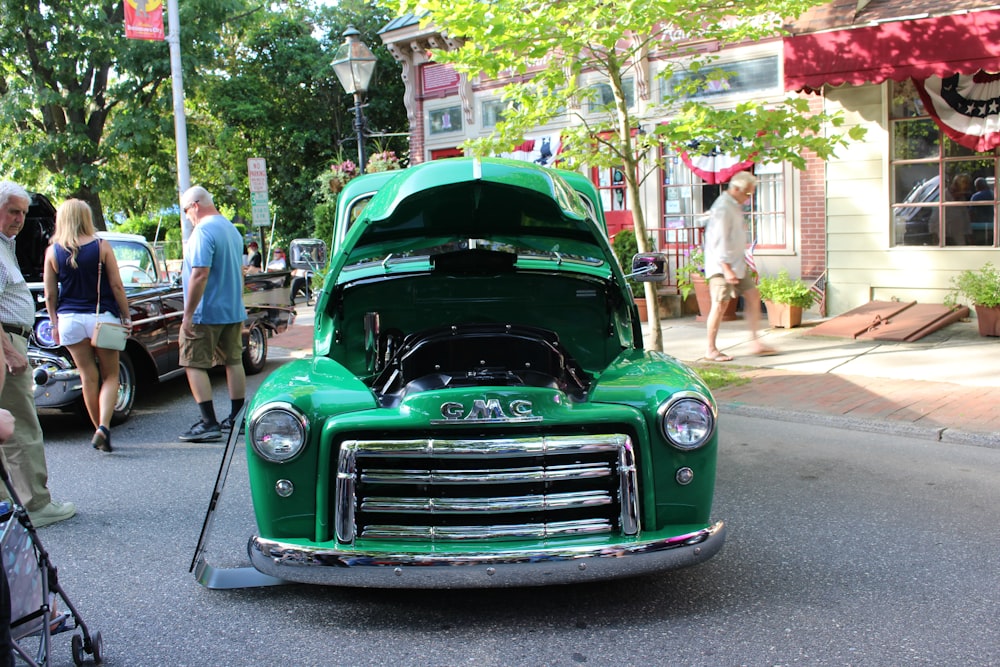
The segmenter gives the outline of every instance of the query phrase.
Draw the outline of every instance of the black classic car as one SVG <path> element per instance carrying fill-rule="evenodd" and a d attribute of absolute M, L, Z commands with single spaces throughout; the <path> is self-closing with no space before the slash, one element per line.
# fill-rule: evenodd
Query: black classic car
<path fill-rule="evenodd" d="M 121 423 L 129 417 L 135 400 L 138 386 L 166 380 L 184 374 L 179 362 L 178 338 L 183 312 L 183 294 L 179 277 L 168 274 L 163 249 L 155 247 L 139 235 L 99 232 L 99 236 L 113 247 L 128 299 L 133 328 L 125 349 L 119 356 L 119 390 L 112 423 Z M 83 410 L 79 374 L 67 350 L 54 342 L 51 323 L 44 306 L 42 275 L 42 258 L 54 228 L 54 208 L 44 196 L 35 194 L 24 230 L 17 236 L 17 255 L 23 273 L 39 304 L 28 346 L 28 355 L 35 379 L 35 400 L 38 409 Z M 255 274 L 246 278 L 244 299 L 248 313 L 244 329 L 244 367 L 249 375 L 263 370 L 267 357 L 267 341 L 270 336 L 285 330 L 294 320 L 294 312 L 289 305 L 290 271 Z"/>

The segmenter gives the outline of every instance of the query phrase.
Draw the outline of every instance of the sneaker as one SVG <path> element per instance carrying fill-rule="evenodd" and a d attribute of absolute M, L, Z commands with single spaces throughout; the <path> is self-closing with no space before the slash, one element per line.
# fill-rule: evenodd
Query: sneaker
<path fill-rule="evenodd" d="M 220 440 L 222 436 L 219 423 L 208 424 L 203 421 L 199 420 L 186 432 L 179 436 L 179 440 L 187 442 L 203 442 Z"/>
<path fill-rule="evenodd" d="M 233 428 L 233 419 L 232 414 L 223 420 L 220 424 L 221 430 L 224 432 L 231 432 Z M 244 424 L 241 420 L 240 424 L 240 428 L 239 432 L 243 434 L 244 428 Z"/>
<path fill-rule="evenodd" d="M 74 504 L 70 502 L 57 502 L 53 501 L 39 510 L 28 512 L 32 525 L 37 528 L 47 526 L 74 516 L 76 509 Z"/>

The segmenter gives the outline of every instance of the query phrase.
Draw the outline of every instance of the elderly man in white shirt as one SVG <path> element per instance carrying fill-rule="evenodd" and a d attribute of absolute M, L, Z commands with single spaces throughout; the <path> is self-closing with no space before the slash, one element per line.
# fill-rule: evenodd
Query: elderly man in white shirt
<path fill-rule="evenodd" d="M 760 294 L 746 263 L 747 234 L 744 221 L 743 207 L 753 194 L 757 183 L 757 178 L 747 171 L 740 171 L 732 177 L 725 192 L 713 203 L 706 228 L 704 245 L 705 273 L 711 295 L 711 309 L 707 318 L 707 347 L 705 357 L 708 361 L 723 362 L 732 361 L 732 356 L 722 353 L 717 346 L 717 335 L 728 302 L 743 295 L 746 319 L 752 336 L 752 353 L 758 355 L 774 354 L 774 350 L 761 343 L 758 338 L 760 315 Z"/>
<path fill-rule="evenodd" d="M 0 455 L 16 493 L 27 511 L 34 526 L 41 527 L 72 517 L 76 510 L 73 503 L 53 501 L 47 488 L 48 476 L 42 433 L 34 401 L 33 380 L 27 357 L 27 343 L 35 318 L 35 301 L 20 270 L 16 257 L 15 237 L 22 230 L 30 204 L 30 196 L 22 187 L 9 181 L 2 181 L 0 185 L 0 323 L 4 332 L 0 338 L 6 362 L 6 379 L 0 397 L 0 406 L 10 411 L 15 420 L 13 434 L 0 445 Z"/>

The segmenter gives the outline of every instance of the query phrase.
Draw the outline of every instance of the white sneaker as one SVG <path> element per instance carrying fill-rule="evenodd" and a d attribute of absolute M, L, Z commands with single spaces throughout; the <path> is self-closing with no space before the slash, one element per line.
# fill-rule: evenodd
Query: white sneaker
<path fill-rule="evenodd" d="M 43 527 L 69 518 L 75 515 L 76 509 L 74 504 L 70 502 L 57 502 L 53 501 L 39 510 L 28 512 L 32 525 L 37 528 Z"/>

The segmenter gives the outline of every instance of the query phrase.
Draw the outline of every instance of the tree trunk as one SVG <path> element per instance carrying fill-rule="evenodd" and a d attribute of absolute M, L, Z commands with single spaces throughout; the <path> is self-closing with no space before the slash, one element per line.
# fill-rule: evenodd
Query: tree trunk
<path fill-rule="evenodd" d="M 85 185 L 73 193 L 71 197 L 86 201 L 91 207 L 95 229 L 99 231 L 107 231 L 107 227 L 99 194 Z"/>

